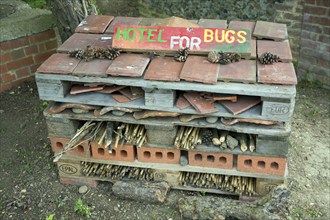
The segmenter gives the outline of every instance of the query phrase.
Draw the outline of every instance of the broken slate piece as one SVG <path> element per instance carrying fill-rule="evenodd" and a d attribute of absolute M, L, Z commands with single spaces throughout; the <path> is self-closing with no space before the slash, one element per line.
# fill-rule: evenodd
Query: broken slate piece
<path fill-rule="evenodd" d="M 103 86 L 93 87 L 87 87 L 79 85 L 74 85 L 71 87 L 70 94 L 77 94 L 89 92 L 98 91 L 102 90 L 104 88 Z"/>
<path fill-rule="evenodd" d="M 125 96 L 123 95 L 117 94 L 113 94 L 110 96 L 118 102 L 123 103 L 130 102 L 131 100 Z"/>
<path fill-rule="evenodd" d="M 139 99 L 144 97 L 144 95 L 143 94 L 133 95 L 131 89 L 129 87 L 125 87 L 125 88 L 119 90 L 120 93 L 128 98 L 133 101 L 134 100 Z"/>
<path fill-rule="evenodd" d="M 196 92 L 187 92 L 189 93 L 185 93 L 184 96 L 196 110 L 203 114 L 206 114 L 215 112 L 219 111 L 211 102 L 207 101 L 203 98 L 202 98 L 200 94 Z"/>
<path fill-rule="evenodd" d="M 182 95 L 184 94 L 180 94 L 178 98 L 176 103 L 176 107 L 180 109 L 181 110 L 188 108 L 188 107 L 192 105 L 188 102 L 188 100 Z"/>
<path fill-rule="evenodd" d="M 248 96 L 238 96 L 237 102 L 234 103 L 230 101 L 221 101 L 220 103 L 230 112 L 234 115 L 240 114 L 241 113 L 253 107 L 261 102 L 261 98 L 260 97 Z"/>
<path fill-rule="evenodd" d="M 110 85 L 112 86 L 106 86 L 101 90 L 100 90 L 96 92 L 110 94 L 121 89 L 125 88 L 127 86 Z"/>
<path fill-rule="evenodd" d="M 83 104 L 67 103 L 55 103 L 49 108 L 48 112 L 51 114 L 56 114 L 61 112 L 65 110 L 65 109 L 72 108 L 77 108 L 85 110 L 92 110 L 99 109 L 99 107 L 97 106 L 87 105 Z"/>

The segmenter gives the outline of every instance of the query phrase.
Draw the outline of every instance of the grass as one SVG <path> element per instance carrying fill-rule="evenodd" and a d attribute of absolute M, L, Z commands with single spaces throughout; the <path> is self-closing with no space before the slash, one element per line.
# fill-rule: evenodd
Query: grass
<path fill-rule="evenodd" d="M 76 200 L 74 208 L 74 211 L 78 214 L 82 216 L 86 216 L 84 217 L 90 218 L 92 213 L 92 208 L 88 206 L 89 205 L 83 203 L 83 201 L 79 198 L 80 199 Z"/>

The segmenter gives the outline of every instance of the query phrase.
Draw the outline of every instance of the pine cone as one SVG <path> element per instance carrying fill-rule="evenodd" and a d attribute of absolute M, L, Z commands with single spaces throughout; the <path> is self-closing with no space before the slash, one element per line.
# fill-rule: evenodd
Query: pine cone
<path fill-rule="evenodd" d="M 175 60 L 180 62 L 184 62 L 186 61 L 189 54 L 189 49 L 187 46 L 186 48 L 180 49 L 177 51 L 177 55 L 174 58 Z"/>
<path fill-rule="evenodd" d="M 214 143 L 212 141 L 213 137 L 213 133 L 211 129 L 205 129 L 202 134 L 202 138 L 201 136 L 202 142 L 203 144 L 210 145 Z"/>
<path fill-rule="evenodd" d="M 208 61 L 212 63 L 219 63 L 220 59 L 220 55 L 219 53 L 215 51 L 211 51 L 210 53 L 209 51 L 208 57 Z"/>
<path fill-rule="evenodd" d="M 280 59 L 280 57 L 276 55 L 269 52 L 266 52 L 262 54 L 259 58 L 260 59 L 258 59 L 261 64 L 273 64 L 274 62 L 278 62 Z"/>
<path fill-rule="evenodd" d="M 105 49 L 103 48 L 95 48 L 95 58 L 104 59 L 105 57 Z"/>
<path fill-rule="evenodd" d="M 117 48 L 113 47 L 109 47 L 106 51 L 105 53 L 105 57 L 109 59 L 109 60 L 113 60 L 119 56 L 120 54 L 120 50 Z"/>

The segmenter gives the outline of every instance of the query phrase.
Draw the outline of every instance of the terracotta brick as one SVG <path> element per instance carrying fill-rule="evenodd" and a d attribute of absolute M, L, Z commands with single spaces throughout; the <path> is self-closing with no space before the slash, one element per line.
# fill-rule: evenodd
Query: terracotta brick
<path fill-rule="evenodd" d="M 210 19 L 201 19 L 198 21 L 198 25 L 201 27 L 206 28 L 222 28 L 227 29 L 227 20 Z"/>
<path fill-rule="evenodd" d="M 67 151 L 66 154 L 67 155 L 75 157 L 86 158 L 90 158 L 91 156 L 91 154 L 90 145 L 88 141 L 86 141 L 80 144 L 76 147 L 71 150 Z M 71 139 L 66 138 L 54 137 L 50 137 L 51 146 L 54 153 L 58 153 L 62 151 L 70 140 Z"/>
<path fill-rule="evenodd" d="M 74 85 L 71 87 L 70 94 L 77 94 L 89 92 L 101 90 L 104 88 L 102 86 L 98 87 L 90 87 L 79 85 Z"/>
<path fill-rule="evenodd" d="M 27 56 L 33 54 L 38 53 L 38 49 L 37 45 L 34 45 L 24 48 L 25 53 Z"/>
<path fill-rule="evenodd" d="M 11 60 L 11 53 L 9 52 L 7 53 L 1 54 L 0 57 L 0 62 L 3 64 Z"/>
<path fill-rule="evenodd" d="M 48 42 L 45 43 L 46 48 L 47 50 L 56 49 L 58 45 L 57 42 L 57 40 L 55 39 L 53 40 L 52 40 Z"/>
<path fill-rule="evenodd" d="M 204 83 L 209 84 L 216 84 L 220 65 L 216 64 L 213 64 L 207 61 L 207 57 L 201 56 L 189 56 L 184 64 L 179 78 L 187 81 L 191 81 Z"/>
<path fill-rule="evenodd" d="M 113 16 L 97 15 L 89 15 L 82 21 L 80 23 L 75 30 L 75 32 L 86 33 L 104 33 L 106 29 L 110 23 L 114 18 Z"/>
<path fill-rule="evenodd" d="M 138 77 L 142 76 L 146 68 L 149 63 L 150 59 L 147 55 L 143 54 L 124 54 L 126 53 L 122 54 L 113 61 L 106 72 L 108 74 L 114 76 L 121 76 Z"/>
<path fill-rule="evenodd" d="M 273 22 L 257 21 L 254 29 L 253 36 L 254 36 L 258 38 L 262 38 L 278 40 L 284 40 L 288 38 L 288 36 L 286 24 L 274 23 Z"/>
<path fill-rule="evenodd" d="M 234 115 L 240 114 L 241 113 L 253 107 L 261 102 L 261 98 L 260 97 L 248 96 L 238 96 L 236 102 L 228 101 L 220 101 L 221 105 L 223 105 L 228 111 Z"/>
<path fill-rule="evenodd" d="M 69 38 L 60 46 L 58 47 L 57 51 L 66 53 L 77 49 L 84 49 L 89 45 L 93 45 L 94 42 L 102 36 L 103 35 L 95 34 L 89 34 L 75 33 Z"/>
<path fill-rule="evenodd" d="M 219 153 L 209 152 L 189 151 L 188 152 L 188 157 L 189 165 L 194 166 L 210 167 L 214 168 L 227 169 L 233 169 L 233 154 Z"/>
<path fill-rule="evenodd" d="M 37 70 L 38 72 L 45 73 L 51 73 L 68 74 L 73 72 L 73 71 L 80 61 L 78 59 L 70 57 L 66 54 L 54 54 L 46 60 Z"/>
<path fill-rule="evenodd" d="M 292 85 L 296 85 L 297 83 L 297 79 L 294 67 L 292 63 L 277 63 L 269 65 L 265 65 L 258 63 L 258 83 L 273 84 Z"/>
<path fill-rule="evenodd" d="M 28 76 L 31 72 L 30 73 L 30 68 L 28 67 L 24 67 L 24 68 L 17 70 L 16 73 L 17 78 L 22 78 Z"/>
<path fill-rule="evenodd" d="M 26 66 L 28 66 L 34 64 L 32 57 L 25 57 L 25 58 L 18 60 L 17 60 L 7 63 L 7 66 L 8 70 L 11 70 Z"/>
<path fill-rule="evenodd" d="M 228 24 L 228 29 L 239 30 L 246 29 L 250 31 L 251 35 L 252 35 L 253 32 L 255 27 L 256 22 L 252 21 L 230 21 L 229 26 Z"/>
<path fill-rule="evenodd" d="M 197 92 L 188 92 L 183 95 L 187 100 L 196 110 L 202 114 L 206 114 L 215 112 L 220 111 L 209 101 L 208 101 L 201 96 L 202 95 Z"/>
<path fill-rule="evenodd" d="M 94 42 L 92 46 L 95 47 L 108 48 L 112 46 L 113 35 L 108 34 L 104 34 L 102 35 Z"/>
<path fill-rule="evenodd" d="M 97 181 L 93 179 L 81 178 L 76 177 L 60 176 L 60 183 L 69 185 L 73 185 L 82 186 L 84 185 L 95 188 L 96 186 L 97 188 L 98 183 Z"/>
<path fill-rule="evenodd" d="M 155 26 L 160 25 L 163 21 L 163 19 L 159 18 L 142 18 L 138 25 L 141 26 Z"/>
<path fill-rule="evenodd" d="M 103 148 L 105 147 L 99 145 L 96 143 L 92 142 L 91 145 L 92 154 L 92 158 L 102 160 L 124 161 L 129 162 L 133 162 L 135 159 L 135 150 L 133 145 L 126 144 L 112 149 L 112 153 L 109 153 L 107 148 Z"/>
<path fill-rule="evenodd" d="M 51 50 L 53 51 L 47 51 L 43 53 L 35 55 L 34 58 L 35 63 L 40 63 L 48 59 L 51 55 L 55 53 L 55 50 Z"/>
<path fill-rule="evenodd" d="M 218 76 L 218 80 L 221 80 L 227 82 L 236 82 L 251 83 L 255 83 L 256 81 L 256 61 L 254 60 L 241 60 L 241 61 L 233 63 L 231 63 L 227 65 L 220 65 L 219 75 Z"/>
<path fill-rule="evenodd" d="M 13 60 L 15 60 L 25 57 L 24 49 L 19 49 L 17 50 L 11 51 L 11 55 Z"/>
<path fill-rule="evenodd" d="M 184 63 L 175 61 L 172 57 L 157 57 L 153 59 L 148 67 L 144 76 L 144 79 L 150 80 L 171 81 L 180 81 L 180 74 Z"/>
<path fill-rule="evenodd" d="M 148 147 L 139 147 L 141 148 L 137 148 L 137 151 L 138 161 L 142 162 L 151 163 L 158 163 L 175 164 L 179 164 L 180 158 L 180 150 L 172 148 L 166 148 Z"/>
<path fill-rule="evenodd" d="M 48 40 L 52 38 L 55 38 L 56 37 L 55 33 L 53 29 L 52 29 L 50 30 L 49 30 L 36 34 L 29 36 L 29 39 L 30 43 L 37 43 Z"/>
<path fill-rule="evenodd" d="M 3 73 L 2 75 L 1 73 L 1 78 L 2 82 L 8 82 L 12 81 L 16 79 L 16 75 L 13 73 Z"/>
<path fill-rule="evenodd" d="M 180 109 L 181 110 L 185 109 L 191 106 L 191 105 L 188 101 L 183 95 L 184 94 L 180 94 L 176 102 L 176 107 Z"/>
<path fill-rule="evenodd" d="M 263 53 L 268 52 L 270 52 L 279 56 L 281 61 L 284 62 L 291 62 L 292 60 L 292 55 L 290 47 L 289 42 L 288 40 L 277 42 L 269 40 L 257 40 L 257 54 L 259 58 Z"/>
<path fill-rule="evenodd" d="M 284 176 L 285 174 L 286 165 L 287 159 L 285 158 L 265 157 L 246 155 L 238 155 L 237 164 L 237 170 L 240 171 L 245 172 L 260 173 L 273 175 L 280 176 Z"/>
<path fill-rule="evenodd" d="M 107 77 L 106 71 L 112 62 L 111 60 L 105 59 L 104 60 L 100 59 L 94 59 L 94 60 L 87 62 L 80 62 L 74 70 L 72 75 L 76 75 L 81 77 L 84 76 L 106 77 Z"/>
<path fill-rule="evenodd" d="M 121 103 L 131 102 L 132 100 L 123 95 L 119 94 L 112 94 L 111 97 L 118 102 Z"/>
<path fill-rule="evenodd" d="M 142 18 L 132 17 L 123 17 L 117 16 L 119 17 L 115 17 L 114 19 L 106 30 L 105 33 L 114 33 L 114 29 L 115 25 L 119 24 L 124 25 L 138 25 Z"/>

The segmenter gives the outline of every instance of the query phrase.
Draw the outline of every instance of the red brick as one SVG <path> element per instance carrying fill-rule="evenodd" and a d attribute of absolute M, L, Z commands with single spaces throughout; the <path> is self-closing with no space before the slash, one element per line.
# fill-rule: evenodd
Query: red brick
<path fill-rule="evenodd" d="M 0 50 L 3 51 L 9 50 L 13 47 L 11 47 L 10 41 L 5 41 L 7 42 L 1 42 L 0 45 Z"/>
<path fill-rule="evenodd" d="M 60 176 L 60 183 L 69 185 L 73 185 L 82 186 L 84 185 L 95 188 L 96 187 L 97 187 L 98 182 L 96 180 L 92 179 L 84 178 L 72 177 L 64 176 Z"/>
<path fill-rule="evenodd" d="M 105 160 L 121 161 L 132 162 L 135 160 L 135 153 L 134 146 L 132 145 L 126 144 L 112 149 L 112 153 L 109 153 L 108 149 L 101 146 L 96 143 L 92 142 L 91 145 L 92 154 L 92 158 L 96 159 Z"/>
<path fill-rule="evenodd" d="M 209 152 L 189 151 L 188 152 L 188 157 L 189 165 L 194 166 L 208 167 L 224 169 L 233 169 L 233 164 L 234 166 L 233 159 L 233 154 L 219 153 Z"/>
<path fill-rule="evenodd" d="M 40 63 L 44 61 L 50 57 L 50 56 L 56 52 L 57 51 L 53 50 L 51 51 L 47 51 L 43 53 L 35 55 L 34 58 L 35 63 Z"/>
<path fill-rule="evenodd" d="M 276 10 L 285 11 L 292 11 L 293 10 L 293 6 L 282 4 L 276 4 L 275 6 Z"/>
<path fill-rule="evenodd" d="M 27 76 L 31 73 L 30 71 L 30 67 L 25 67 L 16 71 L 16 75 L 18 79 L 21 78 L 23 78 Z"/>
<path fill-rule="evenodd" d="M 4 65 L 0 65 L 0 71 L 1 75 L 2 73 L 6 73 L 8 71 L 7 66 L 5 63 Z"/>
<path fill-rule="evenodd" d="M 48 42 L 45 43 L 45 45 L 48 50 L 52 49 L 56 49 L 58 45 L 57 42 L 57 40 L 55 39 L 53 40 L 52 40 Z"/>
<path fill-rule="evenodd" d="M 27 56 L 33 54 L 38 53 L 38 49 L 37 45 L 33 45 L 25 48 L 24 47 L 25 53 Z"/>
<path fill-rule="evenodd" d="M 35 73 L 40 66 L 42 64 L 38 63 L 40 64 L 31 65 L 30 67 L 30 71 L 31 73 Z"/>
<path fill-rule="evenodd" d="M 70 150 L 65 153 L 70 156 L 82 158 L 90 158 L 91 156 L 90 146 L 88 141 L 86 141 L 80 144 L 76 147 L 71 150 Z M 50 137 L 51 146 L 54 153 L 58 153 L 62 151 L 70 140 L 71 139 L 66 138 L 52 137 Z"/>
<path fill-rule="evenodd" d="M 40 53 L 43 52 L 47 50 L 46 47 L 45 43 L 42 43 L 38 44 L 38 50 Z"/>
<path fill-rule="evenodd" d="M 2 82 L 7 82 L 12 81 L 16 79 L 16 75 L 13 73 L 3 73 L 2 72 L 1 77 Z"/>
<path fill-rule="evenodd" d="M 3 84 L 1 82 L 0 87 L 0 92 L 7 90 L 13 87 L 12 83 L 10 82 L 11 83 Z"/>
<path fill-rule="evenodd" d="M 30 65 L 34 64 L 32 57 L 27 57 L 19 60 L 17 60 L 7 63 L 7 66 L 8 70 L 18 69 L 18 68 L 26 66 L 30 66 Z"/>
<path fill-rule="evenodd" d="M 0 60 L 2 64 L 7 62 L 11 60 L 11 53 L 9 52 L 7 53 L 3 53 L 5 54 L 0 55 Z"/>
<path fill-rule="evenodd" d="M 23 38 L 14 39 L 16 40 L 11 40 L 10 43 L 12 49 L 17 48 L 24 46 L 29 45 L 29 42 L 27 37 L 21 37 Z"/>
<path fill-rule="evenodd" d="M 55 33 L 53 29 L 50 30 L 36 34 L 29 36 L 29 39 L 30 43 L 37 43 L 48 40 L 52 38 L 55 38 L 56 37 Z"/>
<path fill-rule="evenodd" d="M 316 0 L 316 5 L 321 6 L 330 7 L 330 3 L 329 0 Z"/>
<path fill-rule="evenodd" d="M 286 19 L 291 20 L 299 20 L 300 22 L 302 15 L 300 14 L 286 13 L 285 12 L 283 17 Z"/>
<path fill-rule="evenodd" d="M 315 6 L 307 6 L 307 4 L 304 8 L 304 12 L 306 13 L 318 15 L 322 15 L 326 13 L 326 9 L 325 7 Z"/>
<path fill-rule="evenodd" d="M 317 0 L 305 0 L 305 5 L 308 6 L 307 4 L 310 4 L 315 5 L 316 1 Z"/>
<path fill-rule="evenodd" d="M 141 148 L 137 148 L 137 153 L 138 161 L 142 162 L 151 163 L 158 163 L 175 164 L 179 164 L 180 160 L 180 150 L 173 148 L 167 148 L 147 147 L 139 147 Z"/>
<path fill-rule="evenodd" d="M 11 51 L 11 53 L 12 59 L 15 60 L 25 57 L 24 48 L 23 50 L 22 48 L 17 50 Z"/>
<path fill-rule="evenodd" d="M 284 176 L 285 174 L 286 165 L 287 159 L 285 158 L 263 157 L 259 156 L 243 155 L 238 155 L 237 164 L 237 170 L 240 171 L 245 172 L 260 173 L 273 175 L 280 176 Z"/>

